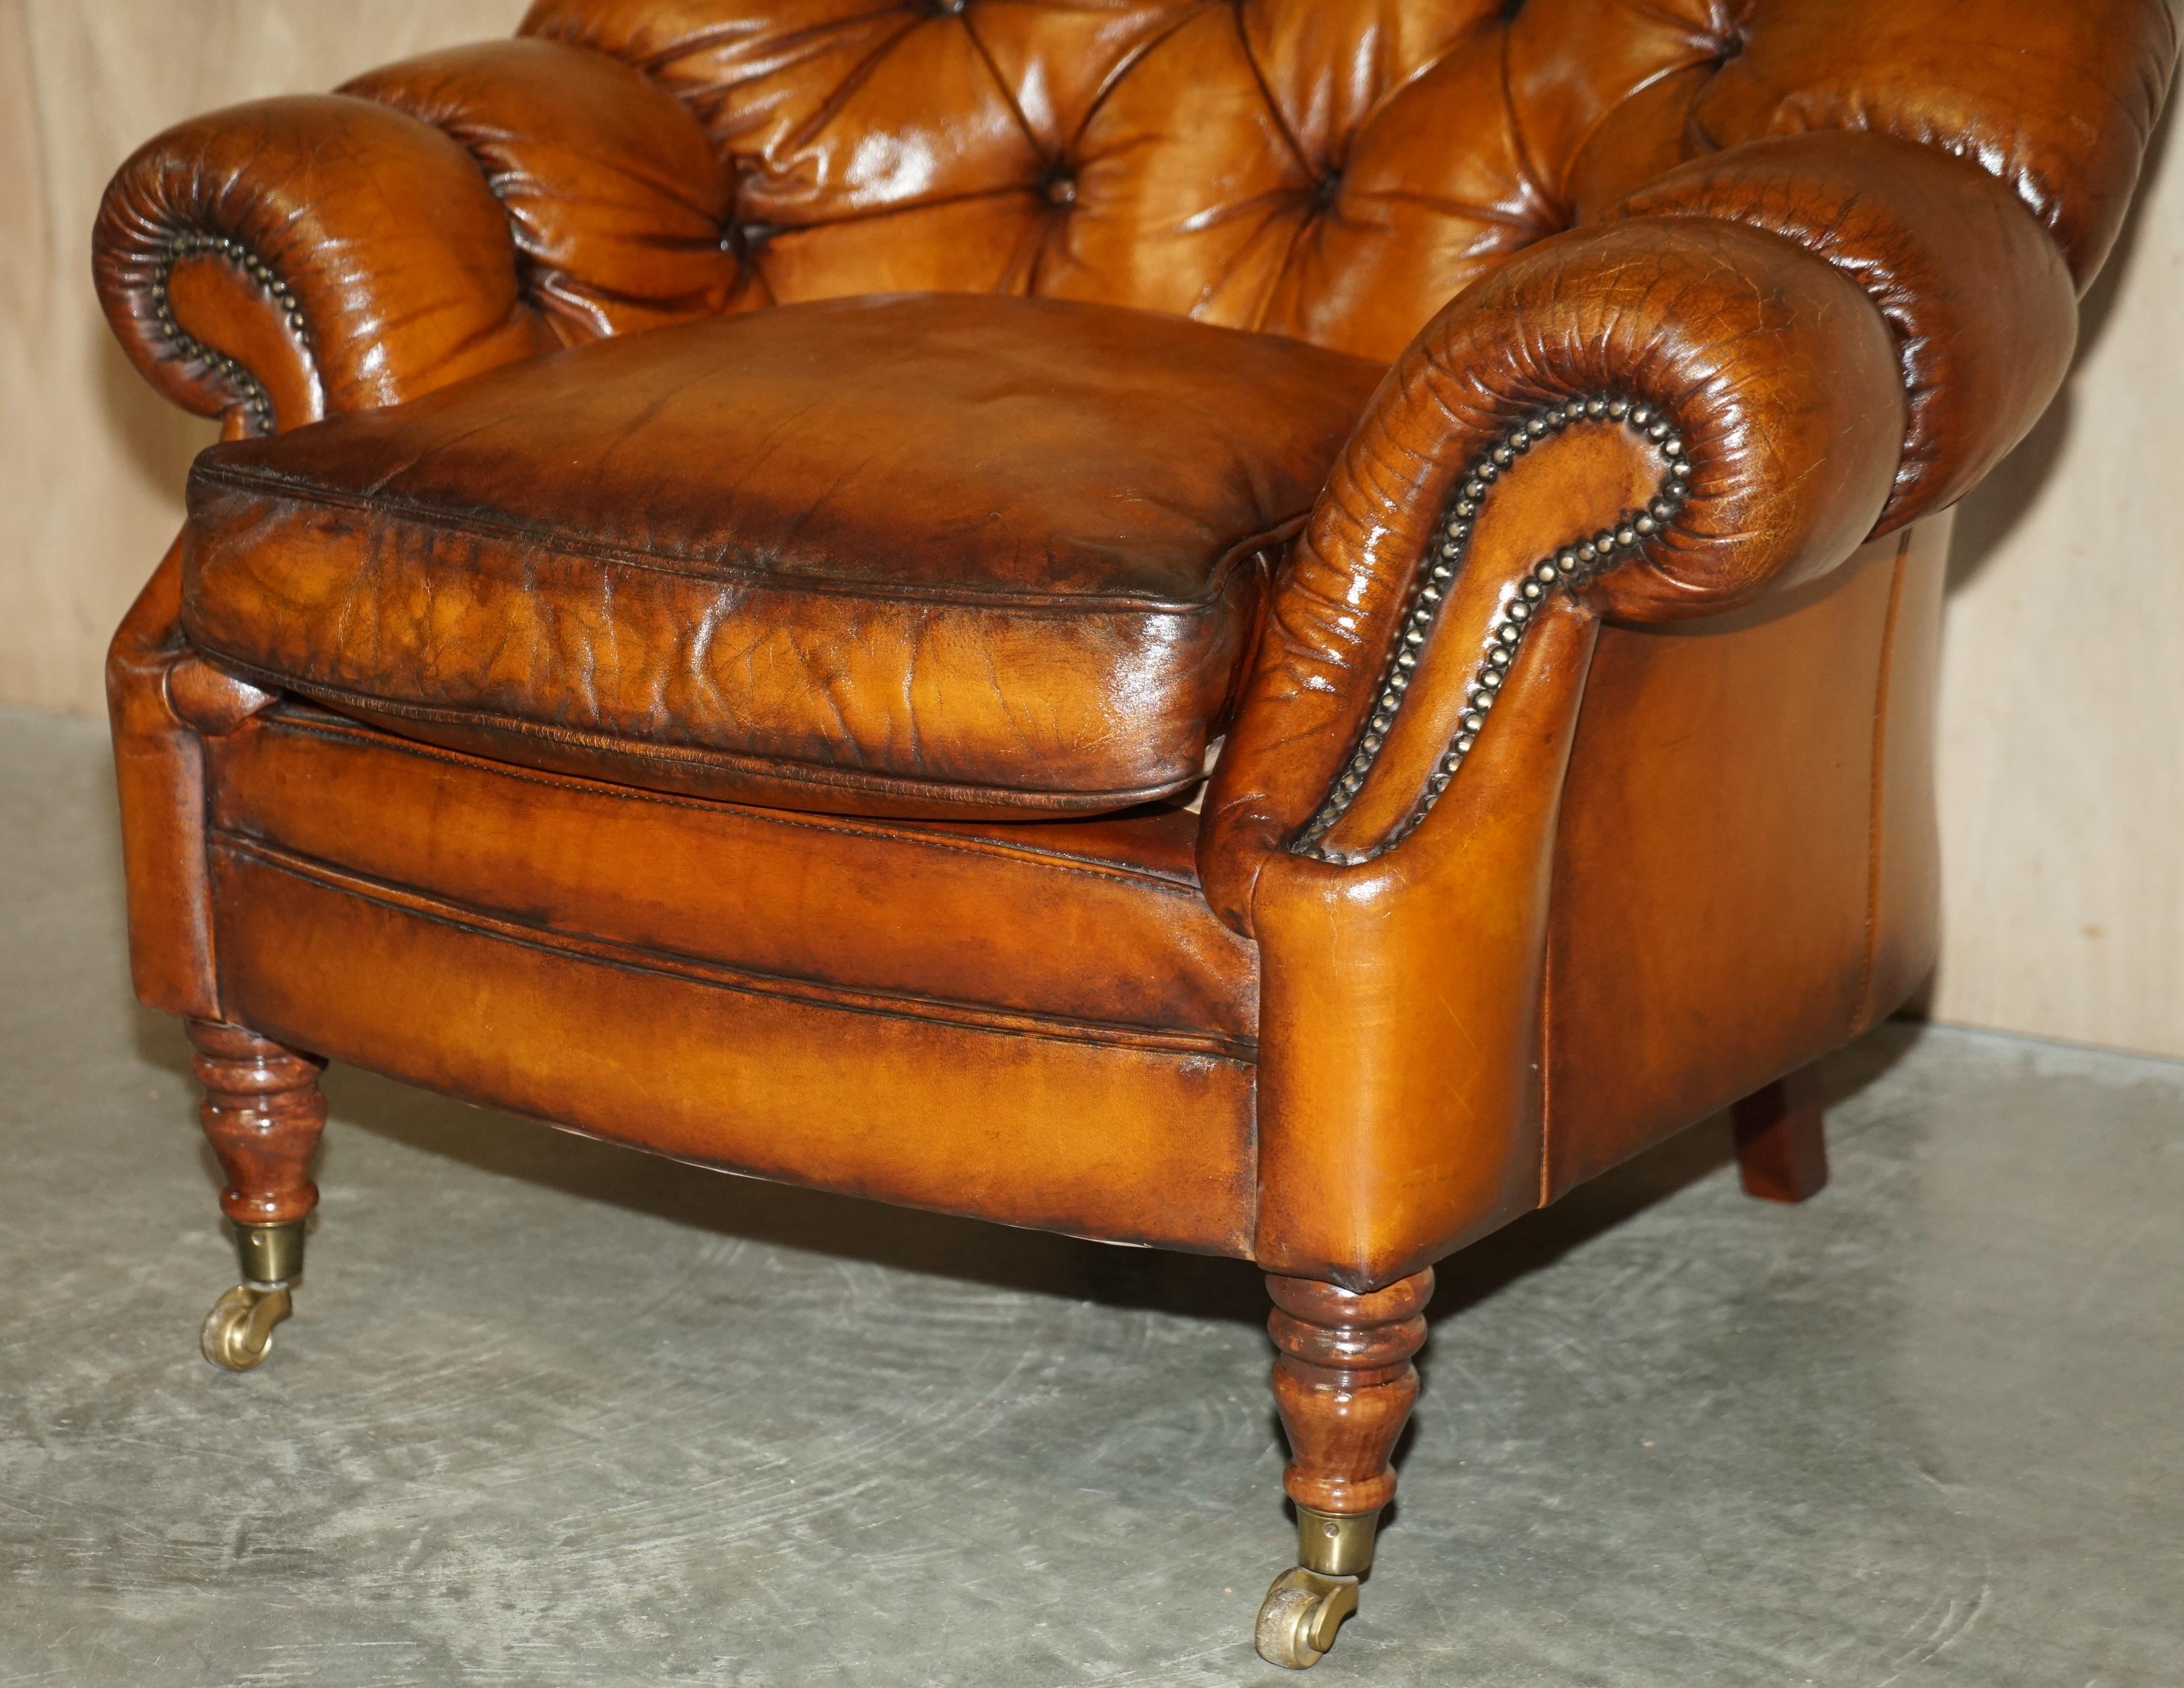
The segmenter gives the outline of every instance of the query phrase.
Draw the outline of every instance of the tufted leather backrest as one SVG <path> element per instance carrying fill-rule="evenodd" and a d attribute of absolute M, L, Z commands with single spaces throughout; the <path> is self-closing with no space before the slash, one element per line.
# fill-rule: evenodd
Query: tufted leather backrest
<path fill-rule="evenodd" d="M 1810 129 L 1869 130 L 1959 154 L 2002 180 L 2048 229 L 2082 287 L 2113 241 L 2175 53 L 2176 20 L 2166 0 L 537 0 L 523 31 L 613 54 L 685 102 L 733 170 L 736 203 L 725 237 L 742 259 L 750 303 L 900 289 L 1023 292 L 1156 309 L 1390 359 L 1442 304 L 1521 247 L 1613 210 L 1622 198 L 1685 160 Z"/>

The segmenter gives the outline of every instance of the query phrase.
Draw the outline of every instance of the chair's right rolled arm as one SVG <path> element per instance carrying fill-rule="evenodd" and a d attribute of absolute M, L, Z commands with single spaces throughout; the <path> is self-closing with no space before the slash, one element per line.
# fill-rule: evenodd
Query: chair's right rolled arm
<path fill-rule="evenodd" d="M 1273 853 L 1311 855 L 1333 870 L 1378 858 L 1418 829 L 1490 726 L 1492 705 L 1520 688 L 1554 608 L 1650 621 L 1711 614 L 1833 568 L 1867 536 L 1887 501 L 1904 435 L 1906 409 L 1895 343 L 1870 298 L 1833 267 L 1778 235 L 1711 219 L 1647 216 L 1542 241 L 1452 303 L 1407 348 L 1345 450 L 1274 595 L 1254 672 L 1206 801 L 1200 863 L 1213 904 L 1238 930 L 1251 931 L 1253 889 Z"/>
<path fill-rule="evenodd" d="M 1691 160 L 1631 192 L 1597 224 L 1538 243 L 1453 301 L 1407 348 L 1330 478 L 1273 601 L 1256 666 L 1206 804 L 1201 873 L 1223 917 L 1248 933 L 1258 872 L 1274 851 L 1301 851 L 1335 863 L 1374 859 L 1415 831 L 1474 746 L 1535 612 L 1550 604 L 1637 621 L 1713 614 L 1831 568 L 1858 543 L 1960 499 L 2032 426 L 2064 378 L 2077 331 L 2073 277 L 2061 249 L 2009 187 L 1963 158 L 1886 135 L 1823 131 L 1774 136 Z M 1568 448 L 1530 450 L 1577 424 L 1597 435 L 1584 466 Z M 1550 577 L 1519 585 L 1543 561 Z"/>
<path fill-rule="evenodd" d="M 1880 136 L 1809 135 L 1774 139 L 1682 165 L 1630 197 L 1610 220 L 1538 242 L 1451 302 L 1406 348 L 1346 447 L 1274 590 L 1251 676 L 1206 800 L 1199 867 L 1212 906 L 1261 945 L 1262 993 L 1259 1075 L 1262 1264 L 1364 1290 L 1412 1271 L 1541 1199 L 1539 1016 L 1560 797 L 1597 624 L 1714 616 L 1825 574 L 1869 537 L 1958 498 L 2032 424 L 2063 375 L 2076 327 L 2071 278 L 2049 236 L 2004 187 L 1965 161 Z"/>

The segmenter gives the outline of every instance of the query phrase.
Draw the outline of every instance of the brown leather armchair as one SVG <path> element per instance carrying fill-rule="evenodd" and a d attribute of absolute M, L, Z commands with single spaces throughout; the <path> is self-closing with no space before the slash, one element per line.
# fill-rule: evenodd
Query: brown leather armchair
<path fill-rule="evenodd" d="M 2026 432 L 2064 373 L 2082 290 L 2115 236 L 2177 47 L 2164 0 L 539 0 L 517 41 L 447 53 L 181 125 L 122 167 L 98 215 L 95 269 L 110 323 L 149 381 L 226 430 L 192 471 L 187 526 L 116 638 L 110 672 L 138 993 L 188 1022 L 245 1273 L 206 1326 L 210 1358 L 254 1365 L 291 1305 L 328 1056 L 693 1162 L 1020 1225 L 1255 1260 L 1267 1273 L 1302 1552 L 1261 1613 L 1266 1657 L 1311 1664 L 1354 1604 L 1406 1416 L 1435 1261 L 1730 1102 L 1751 1188 L 1799 1200 L 1825 1176 L 1805 1067 L 1898 1005 L 1935 955 L 1932 682 L 1948 509 Z"/>

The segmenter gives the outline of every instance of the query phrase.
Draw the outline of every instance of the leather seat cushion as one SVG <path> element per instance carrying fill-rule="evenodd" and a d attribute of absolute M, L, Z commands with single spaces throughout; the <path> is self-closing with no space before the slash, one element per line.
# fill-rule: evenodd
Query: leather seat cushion
<path fill-rule="evenodd" d="M 910 295 L 833 300 L 660 330 L 555 354 L 454 385 L 406 404 L 210 449 L 192 471 L 185 550 L 184 629 L 198 648 L 263 683 L 300 693 L 408 735 L 532 766 L 790 808 L 902 816 L 1116 810 L 1194 783 L 1248 653 L 1268 563 L 1296 526 L 1381 373 L 1374 364 L 1300 343 L 1114 307 L 988 296 Z"/>

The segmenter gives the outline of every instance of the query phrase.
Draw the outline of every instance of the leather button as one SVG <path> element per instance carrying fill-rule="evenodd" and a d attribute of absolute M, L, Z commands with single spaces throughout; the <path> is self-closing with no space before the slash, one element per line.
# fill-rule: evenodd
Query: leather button
<path fill-rule="evenodd" d="M 1077 196 L 1077 186 L 1073 176 L 1059 165 L 1049 171 L 1042 180 L 1041 189 L 1046 199 L 1057 208 L 1074 204 Z"/>
<path fill-rule="evenodd" d="M 744 260 L 756 255 L 777 231 L 776 226 L 757 222 L 741 221 L 730 223 L 722 232 L 721 248 Z"/>

